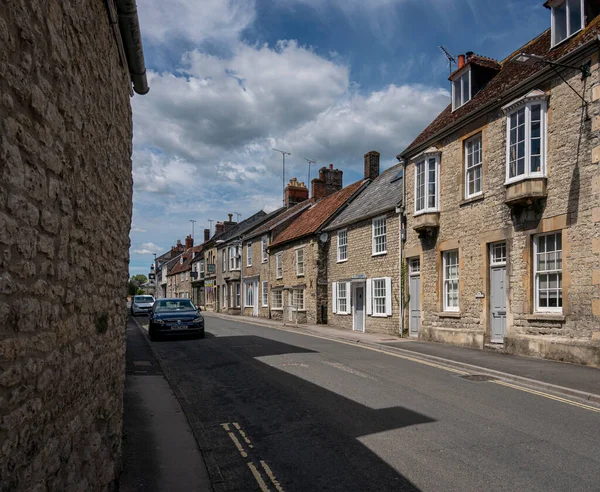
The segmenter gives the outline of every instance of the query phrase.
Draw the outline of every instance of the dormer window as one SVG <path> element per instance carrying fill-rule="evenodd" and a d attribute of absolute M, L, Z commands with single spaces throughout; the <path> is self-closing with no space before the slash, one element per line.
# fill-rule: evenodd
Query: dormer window
<path fill-rule="evenodd" d="M 552 46 L 555 46 L 584 28 L 584 0 L 557 0 L 549 3 L 552 10 Z"/>
<path fill-rule="evenodd" d="M 471 99 L 471 71 L 469 67 L 465 72 L 455 78 L 452 82 L 452 110 L 454 111 L 466 103 Z"/>

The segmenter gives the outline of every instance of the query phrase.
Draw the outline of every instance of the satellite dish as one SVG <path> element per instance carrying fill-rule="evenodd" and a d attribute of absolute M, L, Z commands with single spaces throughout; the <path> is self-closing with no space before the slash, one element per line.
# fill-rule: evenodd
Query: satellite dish
<path fill-rule="evenodd" d="M 320 236 L 319 238 L 322 243 L 323 243 L 327 242 L 329 237 L 328 234 L 329 233 L 323 232 Z"/>

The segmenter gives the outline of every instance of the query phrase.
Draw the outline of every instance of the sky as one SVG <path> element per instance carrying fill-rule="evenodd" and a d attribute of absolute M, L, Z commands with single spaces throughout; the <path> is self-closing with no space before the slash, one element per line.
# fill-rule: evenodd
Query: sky
<path fill-rule="evenodd" d="M 130 274 L 148 273 L 155 253 L 159 255 L 192 232 L 192 219 L 197 244 L 209 222 L 227 220 L 228 212 L 242 220 L 260 210 L 271 211 L 282 205 L 282 157 L 273 147 L 292 153 L 286 159 L 286 183 L 292 176 L 306 182 L 309 174 L 306 158 L 317 161 L 310 173 L 314 179 L 318 168 L 331 163 L 343 171 L 344 186 L 362 178 L 364 152 L 379 150 L 382 170 L 397 163 L 396 157 L 449 103 L 448 61 L 438 46 L 443 45 L 453 56 L 468 51 L 501 60 L 550 26 L 550 13 L 540 0 L 272 0 L 138 0 L 138 7 L 150 93 L 132 98 L 134 128 L 133 155 L 134 203 L 131 233 Z"/>

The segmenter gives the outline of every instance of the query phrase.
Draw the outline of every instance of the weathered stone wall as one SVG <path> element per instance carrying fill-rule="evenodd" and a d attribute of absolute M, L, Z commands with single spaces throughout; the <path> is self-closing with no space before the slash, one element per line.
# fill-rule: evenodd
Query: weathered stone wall
<path fill-rule="evenodd" d="M 387 235 L 386 239 L 387 253 L 383 255 L 373 256 L 372 251 L 372 218 L 347 226 L 348 238 L 348 260 L 341 262 L 337 262 L 337 231 L 332 231 L 330 241 L 331 245 L 328 252 L 328 274 L 327 278 L 328 308 L 328 324 L 334 326 L 353 330 L 353 314 L 333 314 L 332 282 L 345 281 L 350 281 L 352 276 L 363 275 L 368 279 L 384 277 L 392 277 L 392 316 L 382 317 L 365 316 L 365 332 L 371 332 L 391 334 L 400 334 L 400 325 L 399 302 L 400 297 L 399 288 L 400 283 L 399 260 L 399 216 L 392 211 L 387 214 Z"/>
<path fill-rule="evenodd" d="M 600 343 L 591 339 L 598 337 L 600 328 L 600 188 L 599 165 L 600 95 L 597 52 L 592 58 L 593 75 L 583 83 L 579 73 L 570 72 L 568 80 L 589 102 L 589 120 L 582 119 L 581 100 L 559 77 L 537 87 L 549 93 L 548 106 L 547 197 L 537 205 L 514 211 L 505 204 L 506 140 L 506 116 L 499 109 L 435 145 L 442 151 L 440 171 L 441 184 L 439 230 L 432 236 L 420 238 L 412 228 L 414 221 L 414 162 L 408 164 L 406 177 L 408 231 L 405 257 L 419 256 L 421 260 L 421 338 L 480 347 L 490 339 L 489 314 L 489 243 L 507 241 L 507 333 L 504 350 L 600 366 Z M 563 314 L 554 316 L 539 315 L 534 312 L 533 289 L 533 235 L 553 231 L 561 231 L 563 240 Z M 478 132 L 482 134 L 483 160 L 483 196 L 471 201 L 464 199 L 464 140 Z M 442 313 L 441 276 L 441 252 L 450 249 L 459 249 L 460 278 L 459 282 L 460 312 L 449 316 Z M 478 292 L 485 293 L 484 299 L 475 299 Z"/>
<path fill-rule="evenodd" d="M 255 293 L 258 299 L 258 317 L 269 318 L 269 306 L 262 306 L 262 282 L 265 281 L 269 282 L 269 264 L 270 258 L 267 254 L 267 261 L 262 263 L 262 236 L 252 238 L 251 245 L 247 241 L 243 245 L 243 249 L 242 264 L 245 280 L 250 278 L 258 282 L 258 292 Z M 249 244 L 252 249 L 252 266 L 247 266 L 247 251 Z M 253 316 L 253 308 L 249 307 L 244 307 L 243 314 L 249 316 Z"/>
<path fill-rule="evenodd" d="M 0 491 L 112 491 L 119 472 L 122 424 L 129 234 L 132 203 L 131 149 L 132 131 L 128 76 L 121 64 L 103 0 L 84 2 L 9 1 L 0 3 L 0 222 Z"/>
<path fill-rule="evenodd" d="M 275 319 L 296 322 L 296 315 L 298 323 L 306 323 L 313 324 L 317 323 L 318 307 L 318 285 L 319 255 L 320 247 L 318 241 L 314 238 L 304 238 L 270 250 L 269 272 L 270 282 L 270 296 L 273 289 L 280 287 L 304 288 L 304 299 L 305 309 L 293 314 L 291 321 L 288 315 L 290 306 L 292 302 L 292 290 L 284 290 L 283 298 L 284 310 L 273 309 L 272 298 L 269 299 L 271 310 L 271 317 Z M 297 275 L 296 266 L 296 251 L 299 247 L 304 249 L 304 275 Z M 281 251 L 283 255 L 283 275 L 281 279 L 276 279 L 276 254 Z M 321 276 L 322 280 L 326 280 L 326 276 Z"/>

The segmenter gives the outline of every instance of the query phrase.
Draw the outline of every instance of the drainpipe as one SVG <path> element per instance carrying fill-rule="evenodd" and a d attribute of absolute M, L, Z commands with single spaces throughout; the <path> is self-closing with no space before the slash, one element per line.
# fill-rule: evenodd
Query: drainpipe
<path fill-rule="evenodd" d="M 136 0 L 115 0 L 117 9 L 119 27 L 129 71 L 135 92 L 141 95 L 148 93 L 149 89 L 146 74 L 140 27 L 137 12 Z"/>
<path fill-rule="evenodd" d="M 403 337 L 405 321 L 404 320 L 404 294 L 406 279 L 403 279 L 402 275 L 404 258 L 404 249 L 405 243 L 402 232 L 403 231 L 405 206 L 406 196 L 405 192 L 406 188 L 406 161 L 397 154 L 397 158 L 400 164 L 401 163 L 403 168 L 402 181 L 402 196 L 401 203 L 397 208 L 399 215 L 399 268 L 400 290 L 399 288 L 400 296 L 399 304 L 400 310 L 400 319 L 399 323 L 400 337 Z"/>

